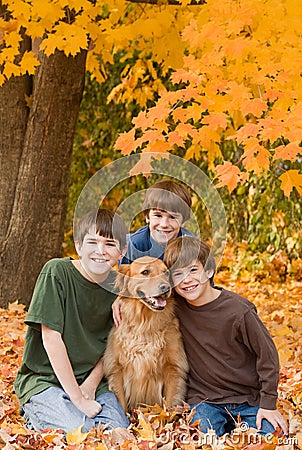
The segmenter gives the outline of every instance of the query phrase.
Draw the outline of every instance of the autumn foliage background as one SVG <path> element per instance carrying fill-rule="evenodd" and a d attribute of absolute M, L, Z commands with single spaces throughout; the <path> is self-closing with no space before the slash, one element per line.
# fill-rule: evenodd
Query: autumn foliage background
<path fill-rule="evenodd" d="M 142 2 L 111 0 L 106 2 L 83 0 L 0 0 L 0 85 L 9 92 L 20 79 L 28 87 L 15 104 L 23 102 L 28 119 L 20 160 L 17 164 L 5 145 L 0 151 L 6 159 L 12 158 L 11 172 L 1 168 L 1 180 L 19 166 L 17 177 L 20 181 L 28 169 L 28 185 L 12 187 L 12 203 L 2 217 L 8 217 L 7 233 L 0 239 L 1 255 L 7 251 L 9 239 L 16 247 L 11 258 L 11 267 L 26 270 L 26 261 L 33 260 L 32 247 L 21 240 L 24 223 L 12 234 L 10 214 L 27 218 L 31 215 L 32 194 L 48 184 L 26 159 L 25 148 L 32 152 L 34 162 L 48 137 L 51 144 L 47 152 L 58 165 L 50 176 L 58 178 L 57 187 L 69 174 L 68 205 L 65 223 L 65 198 L 57 199 L 51 187 L 45 195 L 49 207 L 52 196 L 61 211 L 59 225 L 52 226 L 48 217 L 36 226 L 36 242 L 50 243 L 53 237 L 64 233 L 63 254 L 73 254 L 72 221 L 75 205 L 82 189 L 91 176 L 111 161 L 137 152 L 143 155 L 125 183 L 121 183 L 106 197 L 106 206 L 115 210 L 124 198 L 152 184 L 156 178 L 152 173 L 152 155 L 168 158 L 170 153 L 191 161 L 211 179 L 218 189 L 226 210 L 228 225 L 228 243 L 216 282 L 246 296 L 255 303 L 278 348 L 281 362 L 280 408 L 289 419 L 291 434 L 296 440 L 282 445 L 284 449 L 301 448 L 302 382 L 301 368 L 302 284 L 302 174 L 301 170 L 302 112 L 302 4 L 300 0 L 208 0 L 205 4 L 192 6 L 187 0 L 174 7 L 163 0 L 154 5 Z M 12 388 L 13 380 L 22 355 L 24 340 L 24 309 L 13 297 L 7 309 L 2 309 L 0 352 L 1 363 L 0 444 L 4 448 L 118 448 L 131 449 L 160 448 L 164 450 L 178 448 L 195 449 L 193 442 L 186 446 L 177 440 L 182 429 L 190 430 L 186 411 L 166 412 L 160 409 L 137 410 L 133 415 L 133 431 L 129 436 L 113 435 L 101 429 L 86 436 L 78 432 L 66 443 L 61 435 L 51 431 L 42 434 L 32 433 L 24 428 Z M 30 148 L 31 139 L 37 140 L 31 126 L 38 119 L 34 112 L 46 110 L 50 101 L 41 94 L 52 86 L 37 83 L 53 64 L 54 68 L 71 60 L 77 74 L 77 58 L 82 58 L 83 74 L 77 84 L 86 83 L 83 96 L 77 100 L 80 108 L 76 131 L 70 126 L 61 132 L 71 135 L 72 159 L 66 162 L 65 177 L 58 175 L 60 141 L 50 133 L 54 113 L 50 112 L 43 128 L 40 148 Z M 211 238 L 211 227 L 202 201 L 193 193 L 193 214 L 203 226 L 204 238 Z M 9 128 L 9 113 L 3 101 L 0 105 L 3 135 L 15 136 L 15 127 Z M 212 448 L 247 448 L 247 441 L 243 439 L 240 445 L 229 441 Z M 175 439 L 164 446 L 159 443 L 158 436 L 172 431 Z M 5 275 L 6 295 L 3 305 L 17 281 Z M 277 438 L 269 445 L 261 442 L 257 448 L 274 449 L 277 445 Z M 16 207 L 27 191 L 29 196 L 21 212 Z M 1 184 L 0 209 L 2 214 L 2 200 L 10 195 Z M 133 230 L 142 225 L 142 218 L 135 217 Z M 8 263 L 0 256 L 2 273 Z M 51 248 L 47 254 L 54 257 L 55 251 Z M 51 235 L 45 240 L 45 228 Z M 27 238 L 32 235 L 30 225 Z"/>

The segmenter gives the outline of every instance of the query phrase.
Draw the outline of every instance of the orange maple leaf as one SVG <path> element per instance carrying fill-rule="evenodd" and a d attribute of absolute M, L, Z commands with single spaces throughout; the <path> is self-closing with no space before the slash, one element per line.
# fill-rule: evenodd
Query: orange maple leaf
<path fill-rule="evenodd" d="M 163 158 L 168 159 L 170 155 L 168 153 L 164 154 L 165 153 L 159 153 L 155 151 L 151 152 L 146 149 L 145 148 L 143 152 L 141 155 L 139 160 L 133 167 L 129 172 L 130 176 L 134 176 L 139 174 L 143 174 L 146 178 L 148 178 L 153 170 L 152 164 L 152 160 L 155 159 L 159 160 Z"/>
<path fill-rule="evenodd" d="M 253 99 L 247 100 L 242 103 L 242 112 L 245 116 L 249 114 L 252 114 L 257 117 L 262 115 L 261 114 L 268 109 L 268 105 L 267 104 L 263 99 L 259 98 L 255 98 Z"/>
<path fill-rule="evenodd" d="M 234 165 L 230 162 L 229 161 L 225 161 L 223 165 L 217 165 L 215 171 L 219 180 L 219 182 L 216 186 L 216 187 L 220 187 L 227 186 L 230 192 L 232 192 L 236 187 L 241 180 L 241 172 L 238 167 Z"/>
<path fill-rule="evenodd" d="M 293 142 L 286 145 L 282 145 L 275 148 L 275 154 L 273 158 L 275 160 L 280 158 L 285 160 L 296 161 L 297 157 L 298 154 L 302 154 L 302 147 L 299 146 L 298 143 Z"/>
<path fill-rule="evenodd" d="M 144 131 L 153 124 L 153 120 L 150 119 L 145 111 L 140 111 L 140 112 L 137 116 L 132 119 L 132 123 L 134 124 L 136 128 L 140 128 Z"/>
<path fill-rule="evenodd" d="M 137 139 L 135 143 L 136 147 L 138 147 L 142 145 L 143 143 L 148 142 L 150 143 L 155 142 L 158 140 L 162 140 L 163 136 L 162 134 L 159 130 L 153 129 L 149 129 L 139 138 Z"/>
<path fill-rule="evenodd" d="M 124 155 L 128 155 L 137 148 L 137 144 L 135 142 L 135 128 L 134 128 L 129 131 L 121 134 L 116 141 L 115 145 L 115 149 L 117 150 L 121 150 L 122 154 Z"/>
<path fill-rule="evenodd" d="M 184 142 L 184 138 L 176 131 L 173 131 L 169 133 L 168 137 L 168 141 L 171 147 L 174 145 L 181 146 L 183 146 Z"/>
<path fill-rule="evenodd" d="M 129 172 L 130 176 L 135 176 L 139 174 L 143 174 L 147 179 L 149 177 L 151 172 L 152 172 L 152 167 L 151 163 L 152 161 L 152 157 L 151 153 L 144 153 L 146 154 L 142 154 L 139 160 L 135 165 Z"/>
<path fill-rule="evenodd" d="M 171 149 L 169 142 L 168 142 L 164 140 L 158 140 L 154 141 L 150 141 L 145 150 L 145 151 L 152 152 L 164 153 Z"/>
<path fill-rule="evenodd" d="M 171 108 L 164 98 L 162 98 L 157 102 L 156 106 L 153 107 L 148 110 L 148 118 L 152 120 L 165 120 L 168 116 L 170 112 Z"/>
<path fill-rule="evenodd" d="M 272 143 L 283 136 L 284 136 L 285 127 L 283 123 L 281 121 L 273 119 L 268 117 L 269 118 L 261 119 L 259 121 L 260 126 L 261 124 L 262 129 L 260 132 L 261 139 L 265 141 L 268 140 Z"/>
<path fill-rule="evenodd" d="M 228 123 L 226 114 L 221 112 L 210 112 L 210 114 L 206 116 L 202 119 L 202 123 L 207 124 L 210 128 L 215 130 L 218 128 L 226 129 Z"/>
<path fill-rule="evenodd" d="M 179 135 L 183 137 L 184 139 L 188 139 L 189 136 L 193 137 L 197 137 L 198 136 L 198 132 L 197 131 L 191 124 L 187 123 L 182 123 L 182 122 L 178 124 L 175 130 L 176 131 L 177 131 Z"/>
<path fill-rule="evenodd" d="M 248 123 L 240 128 L 241 129 L 237 130 L 234 136 L 230 136 L 228 139 L 232 139 L 235 137 L 238 143 L 238 144 L 242 144 L 244 142 L 249 138 L 252 136 L 257 136 L 258 133 L 261 127 L 257 124 Z"/>
<path fill-rule="evenodd" d="M 243 163 L 247 171 L 253 171 L 257 174 L 260 174 L 264 170 L 268 170 L 270 165 L 270 152 L 263 146 L 259 142 L 257 138 L 249 138 L 245 144 L 244 153 L 242 157 Z"/>
<path fill-rule="evenodd" d="M 281 188 L 286 196 L 289 197 L 291 192 L 292 192 L 293 188 L 296 188 L 300 195 L 302 195 L 302 174 L 300 174 L 298 170 L 288 170 L 279 177 L 281 181 Z"/>
<path fill-rule="evenodd" d="M 175 122 L 181 121 L 179 122 L 185 122 L 190 118 L 188 110 L 184 108 L 180 107 L 178 107 L 172 112 L 172 116 Z"/>
<path fill-rule="evenodd" d="M 193 142 L 196 143 L 200 144 L 205 150 L 208 150 L 212 144 L 220 141 L 220 137 L 218 133 L 218 132 L 213 129 L 212 129 L 207 125 L 205 125 L 197 130 L 196 135 L 193 136 Z"/>

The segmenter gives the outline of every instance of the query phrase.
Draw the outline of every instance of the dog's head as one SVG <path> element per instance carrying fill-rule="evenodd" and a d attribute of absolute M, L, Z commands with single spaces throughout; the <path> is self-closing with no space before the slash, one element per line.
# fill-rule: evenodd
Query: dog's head
<path fill-rule="evenodd" d="M 168 270 L 165 264 L 159 259 L 146 256 L 137 259 L 130 264 L 120 265 L 117 281 L 117 286 L 119 287 L 121 297 L 127 297 L 136 298 L 144 304 L 150 309 L 154 311 L 159 311 L 164 309 L 166 305 L 166 299 L 171 295 L 171 288 Z"/>

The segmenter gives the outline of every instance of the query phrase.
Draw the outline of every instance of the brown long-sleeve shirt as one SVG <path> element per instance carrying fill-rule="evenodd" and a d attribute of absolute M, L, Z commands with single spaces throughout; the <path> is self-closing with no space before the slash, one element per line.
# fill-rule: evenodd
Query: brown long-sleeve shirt
<path fill-rule="evenodd" d="M 187 401 L 191 404 L 207 401 L 218 404 L 225 403 L 240 403 L 247 402 L 251 405 L 269 409 L 276 409 L 277 389 L 279 377 L 279 363 L 277 350 L 268 331 L 258 316 L 255 306 L 246 299 L 237 294 L 223 289 L 218 297 L 209 303 L 198 307 L 190 305 L 184 299 L 177 299 L 176 308 L 189 365 Z"/>

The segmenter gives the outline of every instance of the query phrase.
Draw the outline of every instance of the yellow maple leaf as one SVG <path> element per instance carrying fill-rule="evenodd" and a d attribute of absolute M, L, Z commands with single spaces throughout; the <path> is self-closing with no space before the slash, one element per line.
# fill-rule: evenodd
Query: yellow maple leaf
<path fill-rule="evenodd" d="M 298 170 L 288 170 L 279 177 L 281 181 L 281 188 L 286 196 L 289 197 L 291 192 L 292 192 L 293 188 L 296 188 L 300 195 L 302 195 L 302 174 L 300 174 Z"/>
<path fill-rule="evenodd" d="M 229 40 L 225 42 L 224 47 L 225 54 L 231 59 L 233 59 L 241 56 L 243 52 L 243 50 L 247 47 L 248 43 L 248 42 L 245 38 L 239 37 L 234 39 L 229 39 Z"/>
<path fill-rule="evenodd" d="M 88 70 L 91 74 L 93 76 L 91 77 L 96 79 L 99 83 L 103 83 L 106 79 L 106 75 L 105 71 L 100 69 L 100 62 L 98 58 L 93 54 L 92 55 L 89 51 L 87 58 L 86 65 L 87 72 Z"/>
<path fill-rule="evenodd" d="M 46 55 L 49 56 L 54 53 L 57 48 L 60 50 L 62 50 L 63 49 L 59 47 L 58 39 L 56 35 L 54 34 L 49 34 L 43 41 L 40 45 L 40 49 L 43 50 Z"/>
<path fill-rule="evenodd" d="M 137 433 L 138 431 L 140 438 L 145 439 L 151 442 L 155 440 L 155 433 L 151 425 L 146 419 L 142 412 L 140 410 L 139 413 L 139 417 L 138 415 L 139 424 L 139 428 L 134 428 Z"/>
<path fill-rule="evenodd" d="M 4 32 L 8 32 L 9 33 L 13 31 L 17 31 L 18 27 L 18 22 L 15 20 L 10 20 L 6 21 L 1 18 L 0 19 L 0 30 Z"/>
<path fill-rule="evenodd" d="M 35 55 L 32 51 L 26 51 L 23 56 L 20 65 L 22 74 L 27 72 L 30 75 L 34 74 L 35 72 L 36 67 L 40 64 Z"/>
<path fill-rule="evenodd" d="M 68 444 L 80 444 L 85 440 L 89 433 L 83 433 L 81 432 L 83 425 L 81 425 L 81 426 L 75 429 L 72 433 L 68 432 L 66 435 L 66 440 Z"/>
<path fill-rule="evenodd" d="M 96 450 L 108 450 L 108 447 L 105 445 L 99 442 L 96 446 L 94 445 L 93 444 L 93 448 Z"/>
<path fill-rule="evenodd" d="M 192 144 L 187 150 L 185 154 L 185 159 L 189 160 L 195 158 L 197 161 L 200 157 L 201 151 L 202 150 L 200 146 L 196 144 Z"/>
<path fill-rule="evenodd" d="M 215 165 L 214 163 L 216 158 L 224 159 L 219 146 L 216 142 L 212 141 L 207 149 L 208 158 L 208 162 L 209 168 L 213 171 L 215 171 Z"/>
<path fill-rule="evenodd" d="M 212 144 L 220 141 L 220 136 L 218 132 L 213 129 L 212 129 L 207 125 L 205 125 L 197 130 L 195 134 L 190 133 L 193 137 L 193 142 L 195 143 L 199 143 L 205 150 L 209 150 Z"/>
<path fill-rule="evenodd" d="M 11 63 L 12 62 L 7 61 L 4 66 L 4 68 L 2 72 L 4 76 L 8 79 L 13 75 L 15 76 L 19 76 L 21 74 L 20 67 L 15 64 Z"/>

